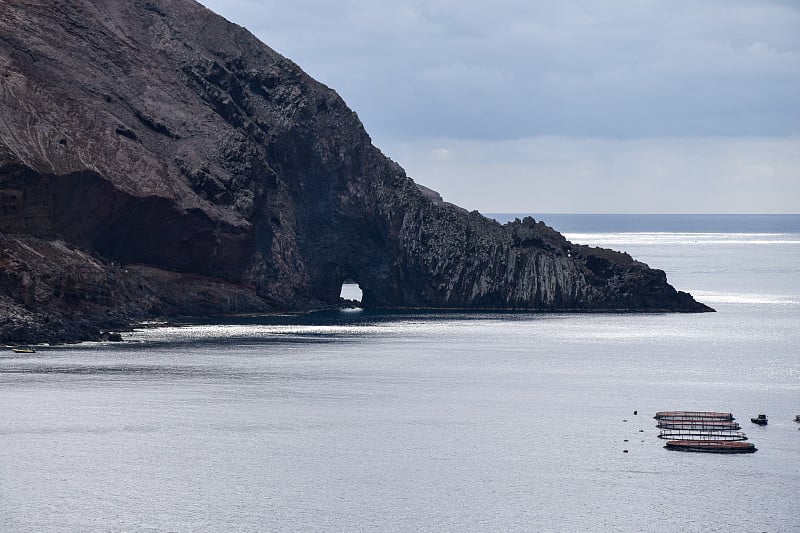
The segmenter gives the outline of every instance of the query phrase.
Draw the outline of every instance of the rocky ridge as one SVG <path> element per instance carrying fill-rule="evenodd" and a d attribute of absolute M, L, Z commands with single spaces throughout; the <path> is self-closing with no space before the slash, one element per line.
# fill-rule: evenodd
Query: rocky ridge
<path fill-rule="evenodd" d="M 358 118 L 335 93 L 245 31 L 191 0 L 53 0 L 6 0 L 0 8 L 0 342 L 83 340 L 136 320 L 278 310 L 307 310 L 338 305 L 342 280 L 354 279 L 362 286 L 364 307 L 401 308 L 523 309 L 549 311 L 709 311 L 707 307 L 668 285 L 665 274 L 618 252 L 575 245 L 544 224 L 528 218 L 505 225 L 443 202 L 436 193 L 418 185 L 374 146 Z"/>

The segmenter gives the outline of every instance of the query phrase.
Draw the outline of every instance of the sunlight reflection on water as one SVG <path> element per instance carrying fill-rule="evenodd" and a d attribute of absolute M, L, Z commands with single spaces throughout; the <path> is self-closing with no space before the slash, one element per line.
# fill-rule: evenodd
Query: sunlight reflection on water
<path fill-rule="evenodd" d="M 703 314 L 591 314 L 352 312 L 238 318 L 228 323 L 142 328 L 125 335 L 126 342 L 43 347 L 30 355 L 0 353 L 0 531 L 227 531 L 294 530 L 339 531 L 385 530 L 792 531 L 800 521 L 796 494 L 800 481 L 800 431 L 794 421 L 800 396 L 800 291 L 795 243 L 761 242 L 758 248 L 713 236 L 702 246 L 683 246 L 686 236 L 648 237 L 623 234 L 606 238 L 632 244 L 637 257 L 657 259 L 671 277 L 719 310 Z M 665 451 L 651 417 L 656 411 L 675 409 L 732 411 L 760 451 L 750 456 L 715 456 Z M 771 416 L 768 428 L 757 428 L 746 421 L 761 411 Z"/>
<path fill-rule="evenodd" d="M 744 245 L 763 245 L 767 246 L 780 245 L 792 246 L 800 244 L 800 234 L 730 233 L 677 233 L 643 232 L 641 233 L 568 233 L 564 236 L 573 243 L 607 247 L 616 247 L 628 245 L 696 246 L 723 245 L 739 246 Z"/>

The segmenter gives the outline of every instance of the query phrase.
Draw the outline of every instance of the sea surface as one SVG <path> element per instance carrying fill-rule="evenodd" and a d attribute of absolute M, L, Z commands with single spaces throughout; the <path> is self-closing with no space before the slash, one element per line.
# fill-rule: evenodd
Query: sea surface
<path fill-rule="evenodd" d="M 125 336 L 126 342 L 38 348 L 33 356 L 0 351 L 0 532 L 109 531 L 800 531 L 800 425 L 792 421 L 800 411 L 800 217 L 701 217 L 593 216 L 533 215 L 565 232 L 572 242 L 620 249 L 667 273 L 670 282 L 718 310 L 713 314 L 668 314 L 379 313 L 356 310 L 298 316 L 253 317 L 214 323 L 140 329 Z M 759 451 L 745 456 L 685 453 L 665 450 L 652 417 L 657 410 L 731 410 Z M 757 427 L 748 420 L 761 412 L 769 416 L 769 426 Z"/>

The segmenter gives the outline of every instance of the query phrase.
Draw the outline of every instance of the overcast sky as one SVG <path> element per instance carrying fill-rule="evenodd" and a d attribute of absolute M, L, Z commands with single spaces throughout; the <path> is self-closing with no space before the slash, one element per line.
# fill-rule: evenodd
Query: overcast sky
<path fill-rule="evenodd" d="M 204 5 L 247 29 L 319 80 L 335 89 L 359 115 L 375 144 L 404 167 L 413 179 L 440 192 L 448 201 L 483 212 L 554 213 L 800 213 L 800 0 L 641 0 L 635 1 L 443 0 L 201 0 Z"/>

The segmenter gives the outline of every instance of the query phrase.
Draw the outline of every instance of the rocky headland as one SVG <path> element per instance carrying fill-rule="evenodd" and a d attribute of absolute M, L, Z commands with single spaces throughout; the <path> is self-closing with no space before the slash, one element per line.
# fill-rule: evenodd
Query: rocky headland
<path fill-rule="evenodd" d="M 247 32 L 191 0 L 53 0 L 7 0 L 0 3 L 0 342 L 51 342 L 89 340 L 138 320 L 291 310 L 300 311 L 338 306 L 342 280 L 355 279 L 362 289 L 364 308 L 446 308 L 560 311 L 650 311 L 699 312 L 712 310 L 668 285 L 665 274 L 619 252 L 576 245 L 545 224 L 528 218 L 504 225 L 442 201 L 436 193 L 418 185 L 373 145 L 357 116 L 337 94 Z"/>

